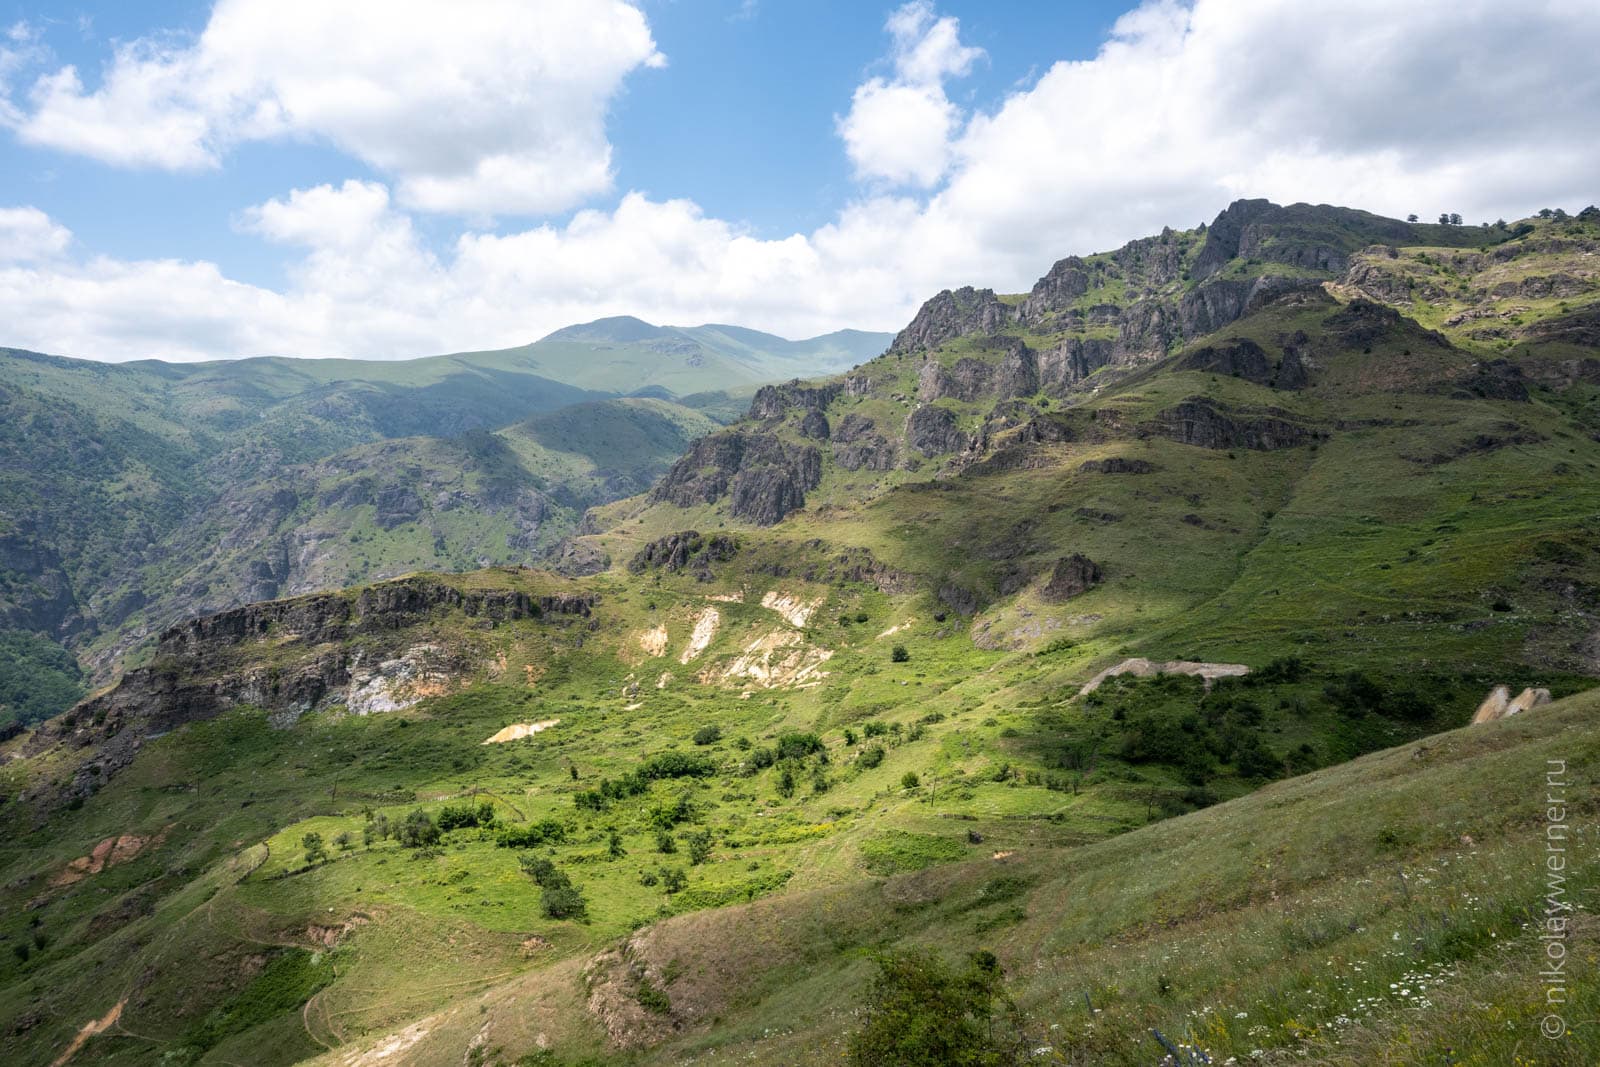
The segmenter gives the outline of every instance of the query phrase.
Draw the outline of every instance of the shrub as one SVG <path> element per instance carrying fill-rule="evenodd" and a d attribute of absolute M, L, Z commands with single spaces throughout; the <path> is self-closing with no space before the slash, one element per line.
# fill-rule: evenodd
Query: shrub
<path fill-rule="evenodd" d="M 908 771 L 902 776 L 901 783 L 902 788 L 909 790 L 918 788 L 920 784 L 919 776 L 914 772 Z"/>
<path fill-rule="evenodd" d="M 665 829 L 657 833 L 656 846 L 659 853 L 666 854 L 674 854 L 677 850 L 677 843 L 673 834 Z"/>
<path fill-rule="evenodd" d="M 781 735 L 776 744 L 776 754 L 778 759 L 802 759 L 814 753 L 823 751 L 824 746 L 820 737 L 814 733 L 789 732 Z"/>
<path fill-rule="evenodd" d="M 421 809 L 415 809 L 407 815 L 401 824 L 396 836 L 403 846 L 411 848 L 420 848 L 435 845 L 440 841 L 441 835 L 440 830 L 428 813 Z"/>
<path fill-rule="evenodd" d="M 698 746 L 705 746 L 713 744 L 721 739 L 722 733 L 720 726 L 712 724 L 700 728 L 693 734 L 693 743 Z"/>
<path fill-rule="evenodd" d="M 546 917 L 553 919 L 574 919 L 583 918 L 586 914 L 586 903 L 581 892 L 577 887 L 568 884 L 563 886 L 547 886 L 542 889 L 540 901 L 542 914 Z"/>
<path fill-rule="evenodd" d="M 687 876 L 683 868 L 673 867 L 661 867 L 661 881 L 665 892 L 670 895 L 680 892 L 687 886 Z"/>
<path fill-rule="evenodd" d="M 713 836 L 710 830 L 701 830 L 685 836 L 691 865 L 699 865 L 703 863 L 710 857 L 713 841 Z"/>
<path fill-rule="evenodd" d="M 886 754 L 882 745 L 874 744 L 863 749 L 857 761 L 864 769 L 874 769 L 882 763 Z"/>
<path fill-rule="evenodd" d="M 850 1036 L 847 1048 L 848 1062 L 859 1067 L 886 1065 L 971 1065 L 985 1067 L 1024 1062 L 1025 1052 L 1018 1026 L 1019 1013 L 1003 989 L 1003 975 L 992 953 L 975 952 L 960 971 L 951 967 L 929 951 L 877 956 L 878 971 L 867 992 L 862 1028 Z"/>
<path fill-rule="evenodd" d="M 897 663 L 902 663 L 909 662 L 910 658 L 910 654 L 904 645 L 894 645 L 891 651 L 891 661 Z"/>
<path fill-rule="evenodd" d="M 501 827 L 496 834 L 496 843 L 497 847 L 522 848 L 532 848 L 547 844 L 561 844 L 567 840 L 568 828 L 563 824 L 552 819 L 547 819 L 524 826 Z"/>

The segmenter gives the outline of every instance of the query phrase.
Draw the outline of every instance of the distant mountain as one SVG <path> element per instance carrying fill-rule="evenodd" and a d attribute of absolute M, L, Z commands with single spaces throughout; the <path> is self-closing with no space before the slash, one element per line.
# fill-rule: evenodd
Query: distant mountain
<path fill-rule="evenodd" d="M 1336 207 L 1241 201 L 1204 226 L 1056 262 L 1027 294 L 965 288 L 933 295 L 885 353 L 841 375 L 761 386 L 740 419 L 694 439 L 648 492 L 592 508 L 551 569 L 498 567 L 400 578 L 239 607 L 172 626 L 115 685 L 0 745 L 0 1025 L 15 1062 L 506 1064 L 1269 1063 L 1595 1063 L 1593 1035 L 1538 1036 L 1551 1008 L 1530 986 L 1573 888 L 1600 879 L 1600 851 L 1574 846 L 1553 882 L 1549 842 L 1588 828 L 1600 744 L 1600 208 L 1487 227 L 1420 226 Z M 550 536 L 564 498 L 641 486 L 701 424 L 664 394 L 546 410 L 493 432 L 373 441 L 229 487 L 186 519 L 199 546 L 238 556 L 148 586 L 200 584 L 249 564 L 262 583 L 320 584 Z M 72 465 L 132 545 L 174 472 L 147 433 L 82 440 L 67 406 L 20 408 L 44 462 Z M 1600 941 L 1589 913 L 1575 908 L 1565 938 L 1571 1019 L 1593 1019 Z M 555 343 L 619 351 L 680 340 L 625 320 Z M 91 539 L 90 569 L 117 562 Z"/>
<path fill-rule="evenodd" d="M 890 335 L 848 331 L 800 342 L 727 325 L 678 329 L 619 317 L 569 328 L 521 349 L 390 361 L 266 357 L 180 365 L 147 360 L 113 365 L 0 348 L 0 638 L 19 651 L 0 666 L 0 691 L 70 692 L 51 646 L 66 643 L 96 679 L 147 636 L 188 614 L 421 569 L 459 569 L 532 560 L 574 529 L 587 507 L 643 491 L 694 438 L 743 413 L 750 392 L 765 382 L 845 368 L 884 349 Z"/>

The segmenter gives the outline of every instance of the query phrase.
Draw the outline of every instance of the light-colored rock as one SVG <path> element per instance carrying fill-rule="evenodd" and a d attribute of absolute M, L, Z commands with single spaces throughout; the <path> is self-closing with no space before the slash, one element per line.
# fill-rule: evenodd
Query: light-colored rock
<path fill-rule="evenodd" d="M 557 718 L 533 723 L 523 723 L 508 725 L 484 741 L 484 745 L 510 742 L 532 736 L 547 729 L 559 724 L 561 720 Z"/>
<path fill-rule="evenodd" d="M 715 608 L 707 607 L 700 612 L 695 621 L 688 643 L 679 657 L 681 663 L 686 665 L 699 656 L 711 643 L 720 627 L 721 619 L 720 613 Z"/>
<path fill-rule="evenodd" d="M 660 658 L 666 654 L 668 639 L 668 631 L 664 624 L 639 633 L 638 641 L 641 648 L 648 656 Z"/>
<path fill-rule="evenodd" d="M 808 601 L 795 594 L 770 589 L 762 598 L 761 606 L 776 612 L 794 627 L 803 629 L 811 617 L 823 602 L 823 597 Z"/>
<path fill-rule="evenodd" d="M 783 687 L 806 688 L 819 684 L 828 674 L 820 669 L 833 655 L 834 651 L 809 644 L 795 631 L 775 630 L 758 637 L 747 645 L 742 654 L 725 667 L 704 671 L 699 678 L 702 683 L 727 683 L 742 681 L 767 689 Z"/>
<path fill-rule="evenodd" d="M 1507 686 L 1501 685 L 1493 688 L 1480 704 L 1470 722 L 1475 725 L 1504 718 L 1510 702 L 1510 694 Z"/>
<path fill-rule="evenodd" d="M 1082 687 L 1078 695 L 1085 696 L 1091 693 L 1110 677 L 1130 674 L 1140 677 L 1148 677 L 1160 674 L 1177 674 L 1203 677 L 1208 688 L 1217 678 L 1232 677 L 1241 677 L 1250 673 L 1251 669 L 1248 665 L 1197 662 L 1193 661 L 1170 661 L 1159 663 L 1143 658 L 1138 657 L 1128 659 L 1112 667 L 1103 670 Z"/>
<path fill-rule="evenodd" d="M 412 646 L 402 657 L 383 661 L 375 667 L 368 667 L 358 663 L 352 667 L 345 703 L 348 710 L 358 716 L 400 710 L 427 698 L 448 693 L 451 674 L 446 667 L 442 651 L 435 645 Z"/>

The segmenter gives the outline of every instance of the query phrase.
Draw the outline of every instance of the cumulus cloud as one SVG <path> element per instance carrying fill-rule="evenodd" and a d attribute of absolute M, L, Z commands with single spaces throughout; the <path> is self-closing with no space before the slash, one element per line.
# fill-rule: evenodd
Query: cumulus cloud
<path fill-rule="evenodd" d="M 845 326 L 895 330 L 938 288 L 969 283 L 1023 291 L 1059 256 L 1113 248 L 1130 238 L 1206 220 L 1239 195 L 1338 203 L 1396 215 L 1456 211 L 1473 221 L 1595 201 L 1600 156 L 1600 31 L 1589 0 L 1475 0 L 1399 5 L 1377 0 L 1198 0 L 1191 5 L 1151 1 L 1120 20 L 1093 59 L 1059 63 L 1001 100 L 940 128 L 943 155 L 925 170 L 906 160 L 865 171 L 861 196 L 820 229 L 764 240 L 683 200 L 658 201 L 634 192 L 603 208 L 579 211 L 569 221 L 500 234 L 468 230 L 434 254 L 414 231 L 406 176 L 299 190 L 243 212 L 237 226 L 293 251 L 290 282 L 279 291 L 239 284 L 210 263 L 132 262 L 78 255 L 66 231 L 40 213 L 0 215 L 0 246 L 26 250 L 0 263 L 0 320 L 9 324 L 5 343 L 98 358 L 194 358 L 271 353 L 392 357 L 521 343 L 572 322 L 623 312 L 659 322 L 730 321 L 798 337 Z M 976 61 L 953 23 L 922 4 L 891 16 L 883 88 L 940 86 Z"/>
<path fill-rule="evenodd" d="M 469 4 L 418 0 L 219 0 L 203 32 L 191 42 L 149 37 L 120 46 L 94 89 L 71 65 L 42 75 L 28 88 L 26 102 L 0 114 L 24 142 L 87 155 L 113 164 L 182 170 L 218 166 L 230 148 L 242 142 L 279 137 L 319 138 L 394 177 L 399 200 L 418 210 L 476 214 L 559 212 L 611 186 L 611 152 L 604 130 L 605 109 L 631 70 L 664 64 L 642 12 L 625 0 L 476 0 Z"/>
<path fill-rule="evenodd" d="M 962 113 L 944 92 L 944 80 L 965 75 L 985 53 L 960 43 L 958 19 L 936 16 L 931 0 L 913 0 L 892 12 L 884 26 L 893 41 L 889 58 L 893 71 L 892 77 L 873 77 L 854 90 L 850 111 L 835 123 L 858 177 L 924 188 L 935 185 L 949 167 L 951 141 L 961 125 Z"/>
<path fill-rule="evenodd" d="M 44 212 L 32 207 L 0 208 L 0 262 L 15 263 L 56 257 L 66 251 L 71 242 L 70 231 L 51 220 Z"/>

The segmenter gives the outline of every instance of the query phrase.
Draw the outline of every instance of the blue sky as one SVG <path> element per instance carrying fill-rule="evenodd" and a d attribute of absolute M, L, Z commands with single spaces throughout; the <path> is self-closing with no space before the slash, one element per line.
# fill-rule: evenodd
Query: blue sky
<path fill-rule="evenodd" d="M 1591 0 L 1422 0 L 1399 9 L 1377 0 L 870 3 L 807 0 L 479 0 L 470 6 L 426 0 L 240 0 L 64 4 L 0 3 L 0 268 L 0 343 L 97 358 L 204 358 L 273 353 L 386 358 L 523 342 L 569 322 L 622 312 L 672 322 L 733 321 L 794 336 L 847 326 L 894 330 L 937 288 L 968 283 L 1023 290 L 1057 258 L 1207 219 L 1238 195 L 1337 202 L 1394 214 L 1458 211 L 1474 221 L 1597 199 L 1600 31 Z"/>

